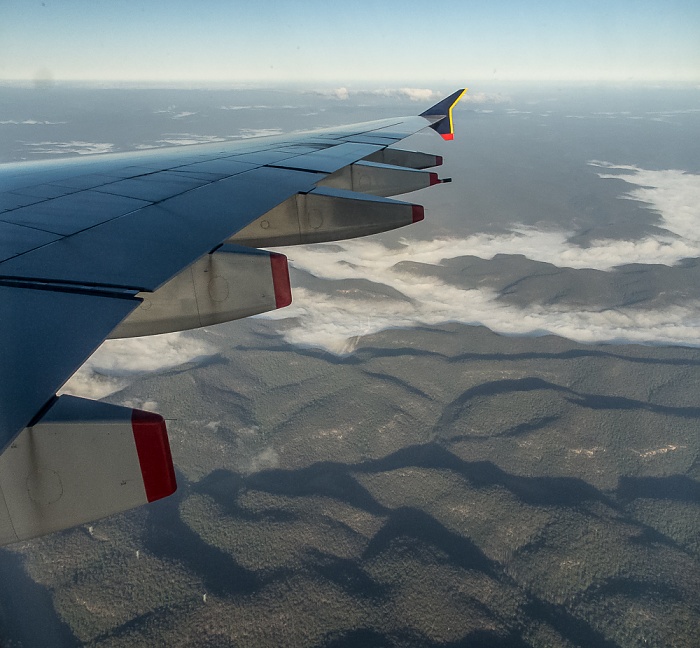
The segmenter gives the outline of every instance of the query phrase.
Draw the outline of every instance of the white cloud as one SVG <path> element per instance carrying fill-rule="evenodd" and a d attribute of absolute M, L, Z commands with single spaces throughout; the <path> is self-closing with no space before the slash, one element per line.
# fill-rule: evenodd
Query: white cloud
<path fill-rule="evenodd" d="M 298 106 L 290 105 L 222 105 L 218 107 L 221 110 L 230 110 L 234 111 L 247 110 L 283 110 L 298 109 Z"/>
<path fill-rule="evenodd" d="M 64 386 L 61 392 L 89 398 L 102 398 L 124 388 L 129 383 L 129 379 L 142 374 L 168 370 L 187 363 L 200 361 L 216 353 L 214 347 L 199 339 L 185 333 L 172 333 L 162 335 L 105 341 Z"/>
<path fill-rule="evenodd" d="M 283 334 L 290 343 L 324 348 L 335 353 L 350 353 L 360 337 L 389 328 L 439 324 L 454 321 L 469 324 L 482 324 L 499 333 L 515 335 L 532 335 L 552 333 L 581 342 L 605 341 L 700 345 L 700 304 L 693 303 L 668 307 L 662 311 L 634 308 L 604 310 L 593 307 L 586 309 L 534 304 L 525 309 L 503 303 L 495 292 L 485 289 L 461 289 L 434 278 L 403 272 L 398 264 L 403 261 L 438 265 L 442 260 L 468 255 L 490 258 L 497 254 L 519 254 L 562 267 L 609 269 L 625 263 L 675 263 L 685 257 L 700 256 L 700 176 L 676 171 L 650 171 L 631 166 L 615 166 L 608 163 L 594 162 L 599 167 L 618 171 L 621 175 L 600 173 L 601 178 L 620 178 L 636 187 L 621 197 L 642 201 L 659 213 L 660 225 L 669 235 L 646 237 L 637 241 L 599 240 L 584 248 L 568 242 L 572 232 L 542 231 L 520 226 L 505 235 L 478 234 L 462 239 L 405 242 L 402 248 L 390 249 L 374 241 L 361 239 L 332 245 L 285 249 L 293 265 L 319 277 L 332 280 L 363 279 L 390 286 L 407 299 L 359 299 L 344 292 L 322 293 L 302 289 L 295 290 L 293 306 L 261 316 L 271 319 L 299 318 Z"/>
<path fill-rule="evenodd" d="M 700 346 L 700 304 L 692 303 L 667 307 L 663 311 L 640 308 L 606 309 L 530 304 L 526 310 L 506 303 L 488 289 L 462 289 L 436 279 L 402 271 L 400 263 L 406 261 L 439 265 L 442 260 L 468 255 L 490 258 L 497 254 L 520 254 L 561 267 L 611 269 L 623 263 L 675 263 L 685 257 L 700 256 L 700 176 L 676 170 L 655 171 L 594 161 L 602 179 L 614 178 L 628 183 L 632 188 L 620 198 L 640 201 L 659 214 L 659 226 L 669 232 L 633 241 L 599 240 L 584 248 L 568 242 L 573 232 L 543 231 L 516 225 L 508 234 L 476 234 L 465 238 L 405 242 L 402 248 L 388 248 L 368 238 L 339 243 L 284 249 L 294 266 L 328 280 L 363 279 L 390 286 L 405 298 L 362 299 L 351 291 L 318 292 L 306 289 L 295 289 L 293 306 L 261 316 L 273 320 L 295 319 L 286 325 L 283 334 L 290 343 L 323 348 L 338 354 L 351 352 L 360 338 L 389 328 L 457 322 L 485 326 L 499 333 L 511 335 L 537 335 L 551 333 L 582 342 L 616 341 Z M 63 392 L 93 398 L 100 398 L 124 388 L 132 377 L 149 372 L 162 371 L 215 354 L 214 347 L 188 334 L 177 333 L 166 335 L 105 342 L 64 387 Z M 253 461 L 255 470 L 275 465 L 275 454 L 263 452 Z"/>
<path fill-rule="evenodd" d="M 343 87 L 327 90 L 321 90 L 313 92 L 312 94 L 316 94 L 322 96 L 334 98 L 341 100 L 346 100 L 349 98 L 350 94 L 347 88 Z"/>
<path fill-rule="evenodd" d="M 512 335 L 538 335 L 551 333 L 582 342 L 615 341 L 700 345 L 700 311 L 697 304 L 667 308 L 662 311 L 635 309 L 602 310 L 594 308 L 588 310 L 533 304 L 524 309 L 504 303 L 494 291 L 486 289 L 463 289 L 444 283 L 438 279 L 402 272 L 396 264 L 406 260 L 437 264 L 441 259 L 460 255 L 458 247 L 440 249 L 434 242 L 413 242 L 399 251 L 368 241 L 343 242 L 340 251 L 328 254 L 316 248 L 287 252 L 294 265 L 325 279 L 365 279 L 390 286 L 408 299 L 358 299 L 345 292 L 321 293 L 305 289 L 295 289 L 293 306 L 260 316 L 270 319 L 298 318 L 290 328 L 285 328 L 284 337 L 290 343 L 310 347 L 318 347 L 340 354 L 352 352 L 359 338 L 388 328 L 460 322 L 472 325 L 483 325 L 497 332 Z"/>
<path fill-rule="evenodd" d="M 445 284 L 434 278 L 422 278 L 394 271 L 387 273 L 365 273 L 365 277 L 388 285 L 404 294 L 410 301 L 388 300 L 359 300 L 336 293 L 324 294 L 302 289 L 295 291 L 295 301 L 292 307 L 262 316 L 274 319 L 299 318 L 294 326 L 285 330 L 284 337 L 289 343 L 312 347 L 318 347 L 340 354 L 351 352 L 360 338 L 389 328 L 460 322 L 471 325 L 483 325 L 499 333 L 513 335 L 539 335 L 551 333 L 582 342 L 606 341 L 700 345 L 700 312 L 697 304 L 673 307 L 660 311 L 647 311 L 639 309 L 585 310 L 532 304 L 527 310 L 502 303 L 494 291 L 483 289 L 466 290 Z"/>
<path fill-rule="evenodd" d="M 550 263 L 560 267 L 585 268 L 608 270 L 620 265 L 637 263 L 674 265 L 682 259 L 700 256 L 700 176 L 677 170 L 650 171 L 633 166 L 621 166 L 594 160 L 590 165 L 610 170 L 617 170 L 618 174 L 598 173 L 602 179 L 612 178 L 626 182 L 635 187 L 620 197 L 643 202 L 659 216 L 658 229 L 666 230 L 667 234 L 657 234 L 634 240 L 602 239 L 594 240 L 587 248 L 572 244 L 569 239 L 575 235 L 573 231 L 556 230 L 544 231 L 520 225 L 513 226 L 508 234 L 492 234 L 480 233 L 461 239 L 440 239 L 429 242 L 416 253 L 426 258 L 428 263 L 437 263 L 443 258 L 471 255 L 489 259 L 498 254 L 521 254 L 533 260 Z M 379 256 L 386 253 L 378 251 Z"/>
<path fill-rule="evenodd" d="M 269 128 L 253 129 L 248 128 L 240 130 L 240 137 L 244 139 L 276 135 L 282 134 L 283 133 L 282 129 L 276 128 Z"/>
<path fill-rule="evenodd" d="M 179 111 L 175 105 L 171 105 L 166 109 L 155 110 L 153 114 L 165 114 L 169 115 L 173 119 L 180 119 L 197 114 L 196 112 L 190 111 Z"/>
<path fill-rule="evenodd" d="M 352 97 L 366 97 L 370 96 L 379 97 L 385 97 L 403 99 L 419 102 L 437 101 L 444 96 L 441 92 L 425 88 L 415 88 L 407 87 L 399 88 L 371 89 L 349 90 L 346 86 L 333 89 L 314 91 L 312 94 L 333 98 L 343 101 L 350 99 Z"/>
<path fill-rule="evenodd" d="M 92 371 L 89 367 L 83 366 L 76 372 L 58 393 L 60 395 L 65 393 L 85 398 L 94 399 L 101 399 L 121 390 L 128 385 L 128 381 L 123 378 L 108 377 Z"/>
<path fill-rule="evenodd" d="M 122 406 L 134 409 L 141 409 L 149 411 L 157 411 L 159 407 L 158 402 L 150 399 L 137 399 L 128 399 L 124 400 L 121 404 Z"/>
<path fill-rule="evenodd" d="M 250 474 L 266 470 L 277 468 L 280 462 L 278 452 L 271 446 L 269 446 L 251 458 L 249 462 L 241 470 L 246 474 Z"/>
<path fill-rule="evenodd" d="M 136 150 L 147 150 L 175 146 L 186 146 L 196 144 L 223 142 L 240 138 L 236 136 L 232 136 L 226 137 L 210 135 L 202 135 L 187 133 L 173 134 L 163 139 L 158 140 L 151 144 L 137 144 L 132 147 Z"/>
<path fill-rule="evenodd" d="M 174 134 L 163 139 L 157 141 L 157 146 L 170 146 L 187 145 L 219 142 L 226 141 L 225 137 L 210 135 L 202 135 L 187 133 L 182 133 L 180 134 Z"/>
<path fill-rule="evenodd" d="M 438 99 L 442 97 L 441 93 L 425 88 L 416 88 L 405 87 L 396 89 L 386 89 L 362 92 L 357 94 L 367 94 L 377 96 L 404 98 L 414 101 L 426 102 Z"/>
<path fill-rule="evenodd" d="M 55 121 L 39 120 L 27 119 L 25 120 L 4 120 L 0 121 L 0 125 L 52 125 L 65 124 L 69 122 L 64 121 Z"/>
<path fill-rule="evenodd" d="M 662 220 L 661 226 L 672 234 L 682 238 L 695 248 L 695 253 L 700 255 L 700 180 L 700 175 L 692 174 L 679 170 L 650 171 L 634 166 L 614 165 L 593 161 L 592 165 L 615 170 L 629 172 L 624 175 L 600 173 L 598 177 L 620 179 L 637 187 L 621 197 L 647 203 L 651 209 L 658 212 Z"/>
<path fill-rule="evenodd" d="M 593 112 L 585 114 L 570 114 L 566 115 L 567 118 L 576 119 L 606 119 L 610 120 L 623 119 L 636 121 L 645 120 L 658 122 L 669 123 L 671 119 L 679 114 L 689 114 L 693 111 L 663 112 L 647 112 L 643 114 L 633 114 L 628 111 L 624 111 L 614 112 L 608 111 L 606 112 Z"/>
<path fill-rule="evenodd" d="M 492 104 L 511 103 L 511 98 L 507 95 L 503 95 L 499 93 L 471 92 L 469 90 L 461 99 L 460 104 Z"/>
<path fill-rule="evenodd" d="M 63 154 L 74 153 L 80 155 L 88 155 L 112 152 L 114 147 L 113 143 L 102 143 L 79 141 L 62 142 L 46 141 L 45 142 L 27 143 L 26 145 L 31 147 L 37 152 L 47 154 Z"/>

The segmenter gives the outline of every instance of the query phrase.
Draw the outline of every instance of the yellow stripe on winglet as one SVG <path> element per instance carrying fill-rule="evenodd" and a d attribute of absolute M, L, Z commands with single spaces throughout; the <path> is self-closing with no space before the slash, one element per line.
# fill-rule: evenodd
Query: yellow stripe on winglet
<path fill-rule="evenodd" d="M 450 140 L 454 139 L 453 113 L 453 109 L 466 93 L 469 90 L 466 87 L 455 100 L 449 108 L 448 110 L 449 128 L 449 134 L 442 135 L 443 139 Z"/>

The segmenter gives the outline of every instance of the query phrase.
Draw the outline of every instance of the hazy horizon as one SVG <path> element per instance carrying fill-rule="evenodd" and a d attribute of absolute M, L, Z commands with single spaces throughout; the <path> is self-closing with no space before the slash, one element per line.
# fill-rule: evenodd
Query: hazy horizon
<path fill-rule="evenodd" d="M 314 0 L 290 3 L 265 0 L 252 5 L 214 0 L 203 6 L 180 0 L 144 4 L 131 0 L 108 4 L 72 1 L 31 3 L 9 0 L 3 4 L 3 21 L 0 27 L 0 77 L 48 82 L 54 79 L 182 79 L 251 81 L 269 83 L 342 80 L 343 84 L 360 80 L 472 79 L 560 79 L 635 80 L 661 79 L 700 83 L 700 53 L 696 39 L 700 28 L 700 6 L 688 0 L 619 0 L 613 3 L 596 0 L 582 4 L 550 0 L 526 6 L 514 0 L 495 0 L 485 5 L 448 0 L 432 11 L 416 0 L 375 3 L 361 0 L 346 6 Z"/>

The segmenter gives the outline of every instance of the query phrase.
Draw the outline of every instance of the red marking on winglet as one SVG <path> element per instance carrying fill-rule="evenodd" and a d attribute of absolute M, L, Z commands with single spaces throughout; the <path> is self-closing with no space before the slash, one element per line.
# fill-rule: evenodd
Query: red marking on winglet
<path fill-rule="evenodd" d="M 276 308 L 282 308 L 292 304 L 292 297 L 290 281 L 288 269 L 287 257 L 278 253 L 270 252 L 270 260 L 272 271 L 272 275 L 276 304 Z"/>
<path fill-rule="evenodd" d="M 438 155 L 435 156 L 436 160 L 436 164 L 433 166 L 439 166 L 443 165 L 443 157 Z"/>
<path fill-rule="evenodd" d="M 453 140 L 454 138 L 454 134 L 452 133 L 447 133 L 441 135 L 444 140 L 449 141 Z"/>
<path fill-rule="evenodd" d="M 165 421 L 162 416 L 151 412 L 133 409 L 131 423 L 148 503 L 168 496 L 175 492 L 177 486 Z"/>
<path fill-rule="evenodd" d="M 411 221 L 414 223 L 424 220 L 424 206 L 414 204 L 412 207 L 413 220 Z"/>
<path fill-rule="evenodd" d="M 430 175 L 430 186 L 433 186 L 441 183 L 437 173 L 431 172 Z"/>

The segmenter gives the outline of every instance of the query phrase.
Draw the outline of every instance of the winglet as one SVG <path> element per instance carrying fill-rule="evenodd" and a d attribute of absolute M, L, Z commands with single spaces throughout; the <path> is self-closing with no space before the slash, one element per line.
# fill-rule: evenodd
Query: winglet
<path fill-rule="evenodd" d="M 454 131 L 452 113 L 454 107 L 468 90 L 466 88 L 458 90 L 419 115 L 428 118 L 433 116 L 438 117 L 443 117 L 430 125 L 437 132 L 446 140 L 454 140 Z"/>

